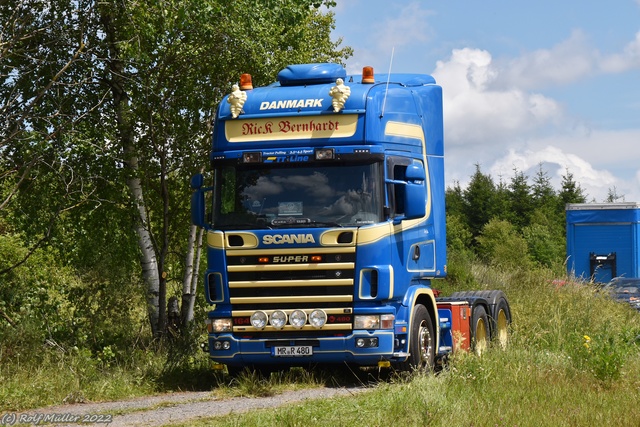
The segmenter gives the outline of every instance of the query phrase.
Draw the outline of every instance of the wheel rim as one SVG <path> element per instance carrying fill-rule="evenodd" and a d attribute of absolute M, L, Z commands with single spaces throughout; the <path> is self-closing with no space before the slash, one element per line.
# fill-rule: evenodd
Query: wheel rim
<path fill-rule="evenodd" d="M 475 331 L 475 346 L 476 354 L 481 355 L 488 347 L 487 326 L 484 319 L 481 318 L 477 320 Z"/>
<path fill-rule="evenodd" d="M 505 310 L 501 309 L 498 314 L 497 318 L 496 327 L 497 330 L 496 337 L 499 344 L 502 349 L 506 349 L 508 342 L 508 323 L 506 314 Z"/>
<path fill-rule="evenodd" d="M 420 357 L 421 365 L 426 366 L 430 365 L 432 349 L 432 338 L 431 333 L 428 327 L 426 327 L 426 323 L 427 322 L 423 321 L 420 326 L 419 335 L 418 337 L 419 341 L 420 353 Z"/>

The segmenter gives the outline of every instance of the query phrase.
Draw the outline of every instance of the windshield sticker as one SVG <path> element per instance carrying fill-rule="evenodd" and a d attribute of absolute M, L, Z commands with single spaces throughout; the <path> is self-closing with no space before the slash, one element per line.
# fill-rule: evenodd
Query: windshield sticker
<path fill-rule="evenodd" d="M 303 202 L 279 202 L 278 205 L 278 216 L 301 216 L 303 213 Z"/>
<path fill-rule="evenodd" d="M 266 163 L 281 163 L 302 162 L 308 162 L 311 158 L 308 156 L 294 155 L 288 156 L 271 156 L 267 157 L 264 161 Z"/>

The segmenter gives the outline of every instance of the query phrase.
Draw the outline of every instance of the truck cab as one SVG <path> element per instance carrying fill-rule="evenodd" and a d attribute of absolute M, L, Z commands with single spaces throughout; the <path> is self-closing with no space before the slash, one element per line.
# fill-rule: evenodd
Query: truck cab
<path fill-rule="evenodd" d="M 208 348 L 211 360 L 236 368 L 247 366 L 288 366 L 323 363 L 349 363 L 365 366 L 397 366 L 403 369 L 433 365 L 435 357 L 452 350 L 450 309 L 439 310 L 431 282 L 446 275 L 442 90 L 428 74 L 375 75 L 371 67 L 365 67 L 361 75 L 349 75 L 340 64 L 298 64 L 283 69 L 273 84 L 254 89 L 247 74 L 221 102 L 215 119 L 210 160 L 212 178 L 205 184 L 202 174 L 192 178 L 192 222 L 206 229 L 207 263 L 203 292 L 211 308 L 208 315 Z M 471 310 L 449 301 L 464 318 Z"/>

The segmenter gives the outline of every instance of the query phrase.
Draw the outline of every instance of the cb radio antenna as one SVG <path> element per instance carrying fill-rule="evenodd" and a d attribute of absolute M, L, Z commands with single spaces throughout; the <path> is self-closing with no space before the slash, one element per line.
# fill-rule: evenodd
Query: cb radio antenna
<path fill-rule="evenodd" d="M 381 119 L 384 115 L 385 108 L 386 104 L 386 100 L 389 84 L 391 71 L 393 58 L 394 54 L 394 50 L 395 48 L 393 46 L 390 61 L 388 76 L 386 85 L 384 98 L 383 100 L 383 104 L 380 116 Z"/>

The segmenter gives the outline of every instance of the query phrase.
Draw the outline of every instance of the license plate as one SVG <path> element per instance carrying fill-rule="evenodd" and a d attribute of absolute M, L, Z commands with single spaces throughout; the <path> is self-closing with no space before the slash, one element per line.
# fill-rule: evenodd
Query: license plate
<path fill-rule="evenodd" d="M 277 346 L 273 348 L 273 355 L 277 357 L 296 357 L 311 356 L 313 353 L 312 346 Z"/>

